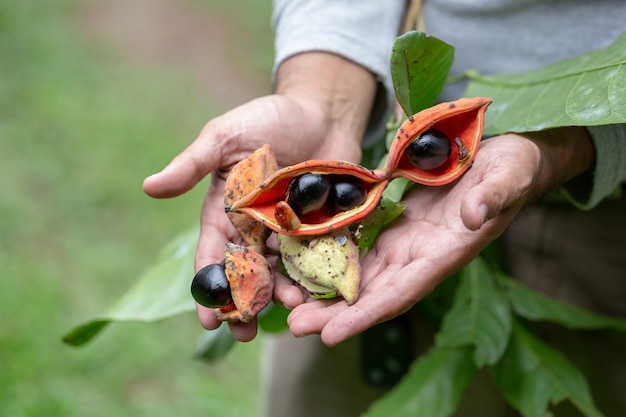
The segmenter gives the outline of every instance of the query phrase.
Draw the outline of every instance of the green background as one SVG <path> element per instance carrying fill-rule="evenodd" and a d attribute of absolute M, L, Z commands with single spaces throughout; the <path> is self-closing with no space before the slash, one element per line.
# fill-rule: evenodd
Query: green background
<path fill-rule="evenodd" d="M 261 343 L 238 344 L 224 362 L 210 366 L 192 357 L 202 331 L 193 313 L 154 323 L 125 323 L 112 325 L 90 345 L 76 349 L 63 344 L 60 339 L 68 330 L 102 312 L 132 285 L 166 243 L 196 223 L 206 181 L 181 198 L 156 201 L 144 195 L 140 187 L 144 177 L 159 170 L 177 153 L 190 143 L 209 119 L 253 97 L 269 92 L 272 57 L 269 1 L 214 0 L 4 1 L 0 3 L 0 416 L 169 416 L 220 415 L 254 416 L 261 401 L 258 362 Z"/>

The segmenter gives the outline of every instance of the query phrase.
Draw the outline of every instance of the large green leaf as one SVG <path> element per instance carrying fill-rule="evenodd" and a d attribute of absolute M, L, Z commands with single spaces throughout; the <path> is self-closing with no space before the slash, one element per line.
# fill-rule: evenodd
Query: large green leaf
<path fill-rule="evenodd" d="M 198 343 L 195 354 L 196 357 L 210 363 L 215 363 L 221 360 L 230 352 L 236 341 L 228 326 L 226 325 L 222 325 L 216 329 L 204 332 Z"/>
<path fill-rule="evenodd" d="M 477 370 L 473 363 L 471 349 L 467 347 L 451 349 L 436 349 L 421 357 L 412 364 L 408 373 L 392 391 L 373 404 L 363 416 L 367 417 L 445 417 L 451 415 L 456 408 L 465 390 Z"/>
<path fill-rule="evenodd" d="M 572 329 L 584 329 L 589 330 L 606 328 L 615 330 L 626 331 L 626 320 L 599 315 L 554 299 L 534 291 L 514 280 L 501 274 L 498 278 L 501 286 L 505 289 L 513 309 L 516 314 L 527 319 L 535 321 L 551 321 Z"/>
<path fill-rule="evenodd" d="M 179 237 L 166 247 L 161 255 L 156 258 L 157 263 L 147 270 L 122 298 L 104 313 L 92 320 L 77 327 L 64 336 L 63 340 L 70 345 L 78 346 L 88 342 L 100 332 L 110 321 L 154 321 L 182 313 L 195 310 L 195 304 L 190 294 L 190 282 L 193 276 L 193 262 L 198 232 L 194 230 Z"/>
<path fill-rule="evenodd" d="M 476 365 L 480 367 L 486 364 L 493 364 L 498 361 L 506 348 L 510 336 L 512 316 L 506 296 L 496 284 L 495 277 L 486 264 L 481 258 L 477 258 L 461 272 L 459 284 L 452 307 L 444 317 L 441 329 L 436 337 L 436 347 L 455 347 L 467 345 L 475 345 L 474 358 Z"/>
<path fill-rule="evenodd" d="M 494 76 L 483 76 L 473 73 L 469 73 L 471 81 L 464 95 L 469 96 L 487 96 L 492 98 L 493 102 L 485 116 L 485 134 L 491 135 L 510 131 L 517 132 L 534 131 L 561 126 L 578 125 L 586 126 L 619 123 L 626 123 L 626 33 L 608 47 L 536 70 L 522 73 Z"/>
<path fill-rule="evenodd" d="M 437 38 L 426 36 L 423 32 L 410 31 L 396 39 L 392 50 L 391 63 L 391 72 L 397 100 L 407 115 L 411 115 L 433 105 L 445 85 L 447 76 L 454 59 L 454 48 Z"/>
<path fill-rule="evenodd" d="M 510 404 L 518 410 L 525 417 L 548 417 L 552 415 L 549 410 L 550 404 L 557 404 L 564 400 L 570 400 L 586 417 L 597 417 L 602 416 L 601 412 L 596 408 L 591 397 L 588 385 L 583 375 L 557 351 L 537 338 L 520 324 L 514 321 L 511 343 L 502 358 L 493 368 L 495 381 Z"/>

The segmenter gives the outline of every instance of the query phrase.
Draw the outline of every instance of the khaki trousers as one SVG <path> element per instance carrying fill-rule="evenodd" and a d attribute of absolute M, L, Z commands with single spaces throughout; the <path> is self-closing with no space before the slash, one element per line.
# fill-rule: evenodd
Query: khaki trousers
<path fill-rule="evenodd" d="M 530 287 L 556 298 L 604 314 L 626 318 L 626 197 L 618 200 L 607 200 L 590 212 L 580 211 L 567 204 L 546 204 L 519 218 L 499 240 L 511 275 Z M 356 417 L 366 410 L 369 404 L 384 394 L 387 389 L 373 386 L 365 382 L 362 363 L 365 337 L 360 336 L 332 348 L 325 347 L 315 335 L 298 339 L 286 333 L 266 337 L 264 363 L 265 417 Z M 547 323 L 535 323 L 535 330 L 543 339 L 560 349 L 588 378 L 596 404 L 608 416 L 626 416 L 626 334 L 613 331 L 572 331 Z M 506 417 L 519 415 L 502 401 L 487 372 L 481 372 L 467 391 L 456 416 Z M 406 331 L 412 343 L 411 355 L 415 356 L 429 348 L 434 330 L 412 310 L 401 319 L 409 323 Z M 554 409 L 554 415 L 560 417 L 581 415 L 567 402 Z"/>

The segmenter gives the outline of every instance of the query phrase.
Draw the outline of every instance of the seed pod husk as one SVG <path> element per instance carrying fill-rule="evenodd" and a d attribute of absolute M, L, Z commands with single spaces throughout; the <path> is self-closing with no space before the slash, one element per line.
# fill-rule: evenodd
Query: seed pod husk
<path fill-rule="evenodd" d="M 269 145 L 266 144 L 239 162 L 233 167 L 226 180 L 224 195 L 224 201 L 225 207 L 229 206 L 235 201 L 242 198 L 253 190 L 268 177 L 278 169 L 276 158 Z M 231 222 L 239 232 L 248 245 L 259 252 L 264 252 L 265 247 L 265 243 L 271 232 L 268 228 L 257 220 L 241 213 L 229 212 L 227 214 Z"/>
<path fill-rule="evenodd" d="M 280 234 L 296 236 L 308 236 L 326 234 L 345 226 L 359 221 L 368 215 L 376 206 L 388 181 L 380 170 L 373 171 L 356 164 L 343 161 L 333 161 L 311 160 L 299 164 L 287 167 L 277 171 L 268 178 L 249 194 L 234 202 L 226 211 L 242 213 L 260 222 Z M 289 218 L 282 224 L 276 220 L 276 207 L 278 203 L 285 200 L 287 189 L 292 179 L 306 173 L 310 173 L 326 175 L 343 175 L 350 176 L 365 188 L 367 195 L 364 202 L 360 205 L 342 212 L 334 213 L 332 209 L 326 206 L 310 215 L 299 218 L 299 222 Z M 298 228 L 290 229 L 295 224 Z M 289 213 L 289 209 L 281 211 Z"/>
<path fill-rule="evenodd" d="M 308 290 L 312 296 L 327 298 L 336 294 L 343 297 L 349 305 L 357 301 L 360 287 L 361 272 L 358 249 L 352 240 L 350 232 L 346 226 L 329 234 L 316 236 L 296 236 L 278 235 L 279 249 L 285 269 L 289 277 Z"/>
<path fill-rule="evenodd" d="M 225 247 L 224 269 L 230 286 L 232 298 L 236 310 L 224 309 L 216 309 L 218 320 L 232 322 L 250 322 L 271 301 L 274 282 L 271 269 L 265 257 L 252 249 L 229 242 Z"/>

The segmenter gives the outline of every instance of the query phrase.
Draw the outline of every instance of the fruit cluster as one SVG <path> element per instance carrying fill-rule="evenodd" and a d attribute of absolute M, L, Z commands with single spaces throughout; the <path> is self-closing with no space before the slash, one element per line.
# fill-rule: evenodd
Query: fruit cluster
<path fill-rule="evenodd" d="M 279 234 L 279 250 L 288 275 L 313 295 L 326 296 L 341 295 L 350 305 L 356 301 L 360 284 L 360 268 L 357 249 L 346 226 L 359 222 L 374 210 L 389 182 L 395 178 L 403 177 L 420 184 L 434 186 L 448 184 L 460 176 L 471 166 L 481 138 L 485 111 L 491 102 L 489 98 L 477 97 L 442 103 L 411 116 L 400 126 L 391 144 L 386 163 L 382 168 L 373 170 L 345 161 L 312 160 L 278 170 L 275 158 L 267 144 L 234 166 L 226 182 L 224 197 L 226 213 L 249 247 L 227 243 L 224 262 L 207 266 L 198 271 L 192 283 L 192 294 L 198 303 L 216 309 L 218 319 L 232 322 L 252 320 L 272 299 L 273 277 L 269 265 L 264 257 L 266 240 L 273 230 Z"/>
<path fill-rule="evenodd" d="M 453 181 L 469 168 L 476 153 L 481 136 L 485 110 L 492 101 L 486 97 L 460 99 L 454 102 L 442 103 L 411 116 L 400 126 L 390 146 L 389 155 L 383 167 L 375 170 L 369 170 L 359 165 L 343 161 L 331 161 L 311 160 L 276 171 L 258 185 L 256 189 L 226 207 L 228 212 L 242 213 L 266 225 L 275 232 L 294 236 L 325 234 L 344 226 L 358 222 L 371 213 L 378 203 L 384 189 L 393 178 L 402 177 L 423 185 L 443 185 Z"/>

